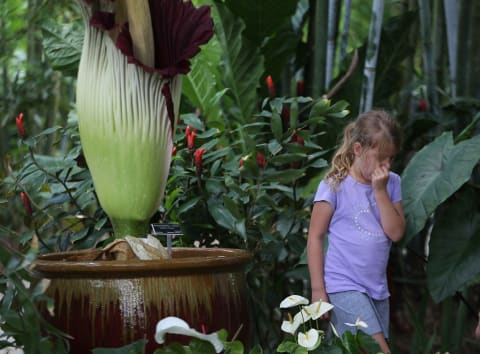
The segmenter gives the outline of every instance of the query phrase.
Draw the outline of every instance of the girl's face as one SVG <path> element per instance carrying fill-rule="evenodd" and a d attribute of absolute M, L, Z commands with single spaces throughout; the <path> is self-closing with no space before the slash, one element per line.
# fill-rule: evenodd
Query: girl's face
<path fill-rule="evenodd" d="M 371 182 L 371 176 L 376 169 L 381 167 L 390 170 L 395 154 L 395 149 L 393 145 L 388 144 L 380 145 L 376 147 L 364 147 L 358 142 L 354 144 L 354 149 L 355 159 L 352 166 L 354 177 L 363 183 L 370 184 Z"/>

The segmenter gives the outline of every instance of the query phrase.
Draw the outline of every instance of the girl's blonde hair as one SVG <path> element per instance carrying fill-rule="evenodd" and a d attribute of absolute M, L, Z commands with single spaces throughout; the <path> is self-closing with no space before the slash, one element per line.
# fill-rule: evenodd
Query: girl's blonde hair
<path fill-rule="evenodd" d="M 343 134 L 343 139 L 341 145 L 335 153 L 332 160 L 331 167 L 324 178 L 331 187 L 336 187 L 341 181 L 347 177 L 355 157 L 353 149 L 354 143 L 358 142 L 365 148 L 374 148 L 378 146 L 386 145 L 393 146 L 396 154 L 400 148 L 402 139 L 400 128 L 395 118 L 383 110 L 372 110 L 358 116 L 356 120 L 348 124 L 345 128 Z"/>

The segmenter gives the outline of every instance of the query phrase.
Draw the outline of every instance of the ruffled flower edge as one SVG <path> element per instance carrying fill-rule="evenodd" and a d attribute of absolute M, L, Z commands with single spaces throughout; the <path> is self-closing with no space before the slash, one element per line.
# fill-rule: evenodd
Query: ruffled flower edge
<path fill-rule="evenodd" d="M 212 37 L 214 33 L 210 7 L 205 5 L 196 8 L 190 1 L 186 2 L 179 0 L 148 0 L 154 41 L 154 63 L 153 67 L 141 62 L 134 54 L 132 37 L 129 30 L 128 22 L 118 22 L 118 18 L 113 10 L 102 9 L 101 1 L 85 1 L 93 10 L 88 23 L 93 27 L 109 32 L 117 48 L 128 58 L 128 62 L 141 66 L 146 72 L 156 72 L 166 79 L 172 78 L 178 74 L 187 74 L 190 70 L 190 59 L 200 52 L 200 46 L 207 43 Z"/>

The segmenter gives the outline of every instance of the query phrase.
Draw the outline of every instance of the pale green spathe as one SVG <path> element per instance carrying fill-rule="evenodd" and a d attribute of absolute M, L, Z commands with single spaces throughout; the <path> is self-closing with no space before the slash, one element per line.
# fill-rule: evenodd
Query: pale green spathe
<path fill-rule="evenodd" d="M 162 87 L 168 82 L 156 74 L 147 72 L 137 65 L 127 63 L 127 59 L 115 46 L 107 32 L 92 27 L 87 24 L 77 83 L 77 107 L 80 135 L 85 157 L 93 178 L 96 191 L 102 207 L 111 219 L 144 221 L 149 219 L 160 205 L 169 171 L 173 142 L 172 138 L 173 132 L 167 112 L 166 100 L 162 93 Z M 178 112 L 181 90 L 181 76 L 177 75 L 170 83 L 173 102 L 176 117 Z"/>

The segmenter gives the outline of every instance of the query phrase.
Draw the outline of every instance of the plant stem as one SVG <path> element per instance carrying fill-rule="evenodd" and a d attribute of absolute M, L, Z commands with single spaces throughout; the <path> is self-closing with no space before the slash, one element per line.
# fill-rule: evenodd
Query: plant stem
<path fill-rule="evenodd" d="M 143 237 L 147 235 L 149 228 L 149 220 L 138 220 L 122 219 L 110 218 L 113 226 L 115 237 L 116 239 L 125 238 L 126 236 Z"/>

